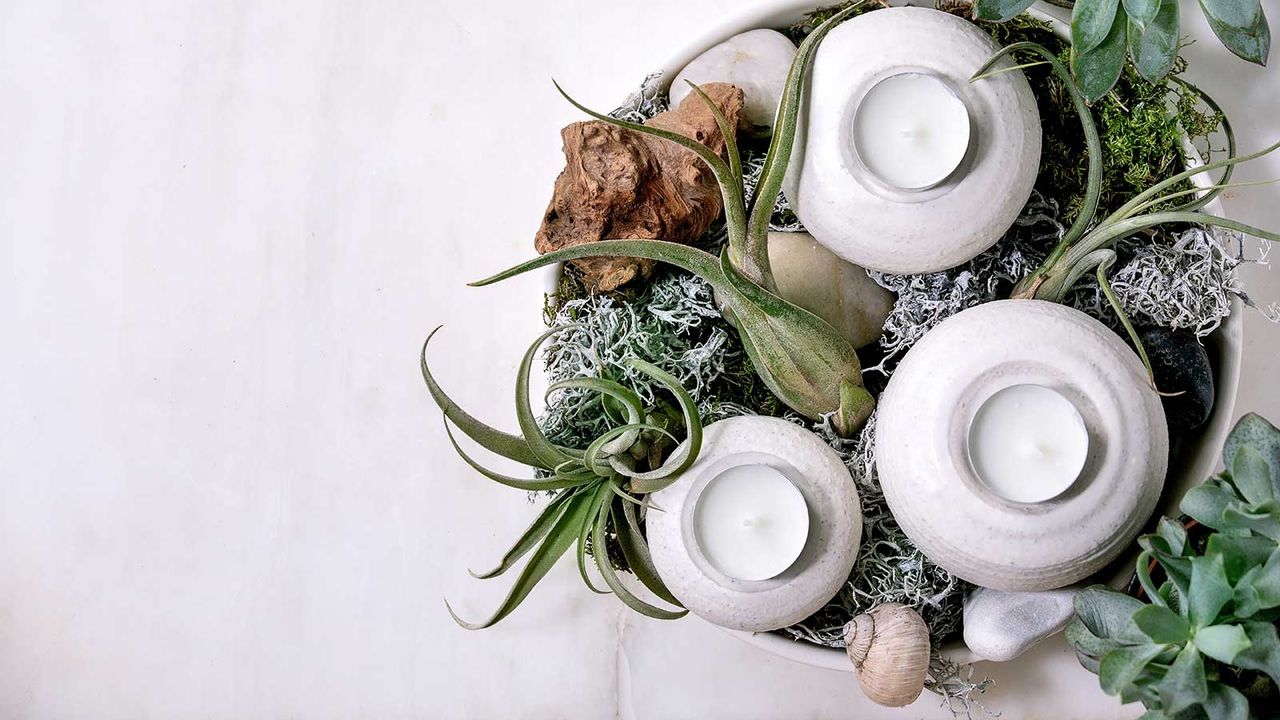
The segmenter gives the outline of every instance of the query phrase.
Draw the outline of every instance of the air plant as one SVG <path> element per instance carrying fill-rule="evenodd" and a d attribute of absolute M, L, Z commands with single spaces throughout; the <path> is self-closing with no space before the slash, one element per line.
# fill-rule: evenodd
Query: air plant
<path fill-rule="evenodd" d="M 973 75 L 972 82 L 1009 70 L 993 68 L 1000 59 L 1015 52 L 1028 51 L 1036 54 L 1058 74 L 1071 96 L 1085 136 L 1088 164 L 1087 188 L 1080 213 L 1039 268 L 1016 285 L 1010 297 L 1062 302 L 1078 280 L 1088 272 L 1094 272 L 1102 292 L 1125 328 L 1149 373 L 1151 366 L 1141 341 L 1108 282 L 1107 273 L 1118 259 L 1114 246 L 1119 240 L 1168 224 L 1191 224 L 1221 228 L 1271 241 L 1280 241 L 1280 234 L 1201 211 L 1203 207 L 1226 188 L 1246 185 L 1229 183 L 1235 165 L 1266 155 L 1280 147 L 1280 141 L 1252 155 L 1236 156 L 1236 140 L 1229 122 L 1209 95 L 1179 78 L 1174 80 L 1194 93 L 1219 114 L 1228 146 L 1228 156 L 1171 176 L 1142 191 L 1102 220 L 1096 218 L 1102 184 L 1102 150 L 1100 138 L 1084 94 L 1062 62 L 1047 48 L 1033 42 L 1019 42 L 1004 47 Z M 1221 178 L 1211 186 L 1203 188 L 1178 189 L 1195 175 L 1219 169 L 1224 170 Z M 1173 206 L 1169 204 L 1193 196 Z"/>
<path fill-rule="evenodd" d="M 467 629 L 486 629 L 512 613 L 563 554 L 576 547 L 577 567 L 586 586 L 597 593 L 611 592 L 635 611 L 659 619 L 677 619 L 688 611 L 664 609 L 639 598 L 622 583 L 607 551 L 609 540 L 615 540 L 629 569 L 650 592 L 672 605 L 681 606 L 662 581 L 653 564 L 641 526 L 644 512 L 653 508 L 641 497 L 669 485 L 697 459 L 702 442 L 702 425 L 693 399 L 674 377 L 650 363 L 634 358 L 625 361 L 631 368 L 650 377 L 670 391 L 682 411 L 687 438 L 663 464 L 648 470 L 637 468 L 636 459 L 657 437 L 675 440 L 664 412 L 648 412 L 635 392 L 606 378 L 576 377 L 551 384 L 546 395 L 572 388 L 599 393 L 601 402 L 622 423 L 601 434 L 584 449 L 564 448 L 551 442 L 538 425 L 530 403 L 529 378 L 538 349 L 549 337 L 571 326 L 553 328 L 542 335 L 527 350 L 517 372 L 515 405 L 520 436 L 489 427 L 460 408 L 435 381 L 426 361 L 427 346 L 439 327 L 428 336 L 421 351 L 421 371 L 430 393 L 444 414 L 446 431 L 456 452 L 474 470 L 499 484 L 525 491 L 556 492 L 553 498 L 492 571 L 472 575 L 485 580 L 506 573 L 525 555 L 533 553 L 498 610 L 482 623 L 465 622 L 449 607 L 453 619 Z M 500 474 L 481 465 L 462 449 L 450 428 L 450 422 L 480 446 L 498 455 L 541 470 L 542 477 L 523 479 Z M 590 553 L 609 590 L 598 590 L 588 576 L 586 558 Z"/>
<path fill-rule="evenodd" d="M 1119 79 L 1127 56 L 1141 76 L 1150 82 L 1157 82 L 1169 74 L 1176 60 L 1180 33 L 1179 0 L 1075 0 L 1071 28 L 1071 65 L 1076 79 L 1091 102 L 1108 93 Z M 1198 0 L 1212 31 L 1233 54 L 1252 63 L 1265 66 L 1269 52 L 1270 31 L 1260 0 Z M 974 4 L 974 18 L 981 20 L 1007 21 L 1026 10 L 1035 0 L 977 0 Z"/>
<path fill-rule="evenodd" d="M 752 205 L 746 206 L 741 159 L 735 138 L 735 130 L 712 101 L 693 83 L 693 91 L 708 104 L 725 139 L 727 160 L 693 139 L 665 130 L 613 118 L 584 107 L 555 85 L 571 104 L 594 118 L 625 129 L 662 138 L 695 152 L 711 169 L 721 189 L 729 244 L 719 257 L 685 245 L 649 239 L 619 239 L 576 245 L 551 252 L 473 284 L 484 286 L 549 264 L 589 257 L 638 257 L 669 263 L 701 277 L 716 290 L 725 318 L 736 327 L 755 369 L 769 389 L 797 413 L 814 420 L 833 413 L 833 422 L 842 435 L 851 436 L 865 421 L 874 407 L 874 400 L 863 386 L 860 363 L 852 345 L 824 320 L 778 296 L 770 268 L 767 243 L 770 218 L 790 159 L 807 69 L 821 39 L 836 25 L 867 3 L 863 0 L 828 18 L 802 42 L 789 73 L 777 113 L 774 132 Z"/>

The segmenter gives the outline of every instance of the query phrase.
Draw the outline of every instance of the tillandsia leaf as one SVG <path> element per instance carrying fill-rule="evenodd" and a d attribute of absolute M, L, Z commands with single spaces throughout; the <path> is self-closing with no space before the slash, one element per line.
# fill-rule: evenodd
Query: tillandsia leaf
<path fill-rule="evenodd" d="M 1130 21 L 1137 24 L 1141 27 L 1152 21 L 1157 16 L 1158 12 L 1162 5 L 1162 0 L 1123 0 L 1122 5 Z"/>
<path fill-rule="evenodd" d="M 1073 7 L 1071 26 L 1071 46 L 1074 54 L 1084 54 L 1102 45 L 1113 31 L 1117 14 L 1123 12 L 1120 0 L 1078 0 Z"/>
<path fill-rule="evenodd" d="M 1206 16 L 1226 26 L 1238 29 L 1248 29 L 1254 25 L 1262 13 L 1261 0 L 1199 0 L 1199 4 Z"/>
<path fill-rule="evenodd" d="M 1159 644 L 1179 644 L 1188 641 L 1192 636 L 1191 627 L 1183 617 L 1165 607 L 1150 605 L 1138 610 L 1133 617 L 1134 623 L 1149 637 L 1152 642 Z"/>
<path fill-rule="evenodd" d="M 1128 10 L 1129 23 L 1128 30 L 1128 48 L 1134 67 L 1147 82 L 1155 83 L 1167 76 L 1172 69 L 1177 58 L 1180 25 L 1178 0 L 1141 0 L 1157 11 L 1145 20 L 1139 20 L 1132 10 Z M 1125 7 L 1130 7 L 1127 1 Z"/>
<path fill-rule="evenodd" d="M 652 364 L 637 358 L 628 358 L 626 364 L 659 382 L 674 396 L 681 410 L 686 430 L 686 440 L 672 456 L 660 467 L 645 473 L 633 473 L 629 475 L 632 490 L 641 493 L 653 492 L 667 486 L 694 463 L 700 453 L 703 435 L 703 426 L 694 399 L 675 377 Z"/>
<path fill-rule="evenodd" d="M 585 449 L 583 461 L 586 466 L 595 469 L 603 469 L 607 464 L 607 459 L 612 453 L 606 451 L 610 444 L 619 437 L 637 437 L 641 431 L 647 430 L 662 431 L 659 427 L 645 423 L 632 423 L 610 429 L 598 437 Z M 602 474 L 608 475 L 607 470 L 601 470 Z M 626 448 L 623 448 L 617 452 L 625 452 Z"/>
<path fill-rule="evenodd" d="M 1234 464 L 1235 457 L 1243 447 L 1251 446 L 1262 454 L 1270 468 L 1272 484 L 1277 496 L 1280 496 L 1280 430 L 1265 419 L 1255 413 L 1250 413 L 1243 416 L 1231 431 L 1224 445 L 1223 458 L 1225 466 L 1230 467 Z"/>
<path fill-rule="evenodd" d="M 610 495 L 606 488 L 607 482 L 601 482 L 593 489 L 588 491 L 591 496 L 591 504 L 587 520 L 579 528 L 575 554 L 579 573 L 584 585 L 592 592 L 598 594 L 609 594 L 609 590 L 598 589 L 591 580 L 587 570 L 586 559 L 589 552 L 588 544 L 594 525 L 594 521 L 601 511 L 602 506 L 609 501 Z"/>
<path fill-rule="evenodd" d="M 1232 597 L 1232 590 L 1226 575 L 1223 559 L 1219 556 L 1198 556 L 1191 558 L 1192 570 L 1188 602 L 1188 617 L 1193 627 L 1198 628 L 1213 624 L 1223 608 Z"/>
<path fill-rule="evenodd" d="M 866 422 L 874 411 L 876 403 L 872 395 L 863 387 L 846 379 L 840 381 L 840 406 L 832 418 L 833 424 L 837 432 L 844 437 L 852 437 Z"/>
<path fill-rule="evenodd" d="M 1149 643 L 1140 645 L 1118 647 L 1107 652 L 1101 659 L 1098 674 L 1100 686 L 1107 695 L 1116 695 L 1134 682 L 1151 661 L 1162 652 L 1163 646 Z"/>
<path fill-rule="evenodd" d="M 1195 646 L 1201 653 L 1222 663 L 1231 664 L 1239 653 L 1249 648 L 1251 644 L 1242 626 L 1236 625 L 1212 625 L 1196 631 L 1194 639 Z"/>
<path fill-rule="evenodd" d="M 866 0 L 859 0 L 829 18 L 811 32 L 799 46 L 785 82 L 774 124 L 774 129 L 754 197 L 746 230 L 746 244 L 745 253 L 751 260 L 744 270 L 756 265 L 764 270 L 762 277 L 752 278 L 772 290 L 774 286 L 769 264 L 767 241 L 770 219 L 792 155 L 800 105 L 802 101 L 806 73 L 819 44 L 830 30 L 867 4 Z"/>
<path fill-rule="evenodd" d="M 1013 293 L 1012 297 L 1032 297 L 1047 272 L 1083 235 L 1093 221 L 1100 200 L 1103 175 L 1101 139 L 1086 98 L 1069 71 L 1051 50 L 1041 45 L 1029 42 L 1019 42 L 1006 46 L 993 55 L 972 77 L 970 81 L 978 81 L 989 75 L 989 71 L 1004 57 L 1020 51 L 1028 51 L 1040 56 L 1060 79 L 1070 96 L 1085 138 L 1088 165 L 1085 196 L 1079 213 L 1058 244 L 1038 269 L 1018 284 Z"/>
<path fill-rule="evenodd" d="M 973 17 L 977 20 L 985 20 L 1002 22 L 1010 20 L 1020 14 L 1033 4 L 1036 0 L 977 0 L 973 7 Z"/>
<path fill-rule="evenodd" d="M 1110 16 L 1109 29 L 1097 44 L 1086 46 L 1073 44 L 1071 58 L 1074 75 L 1089 103 L 1095 102 L 1107 94 L 1119 79 L 1126 59 L 1128 20 L 1123 8 L 1118 6 L 1118 0 L 1109 0 L 1114 7 L 1114 14 Z M 1091 29 L 1089 39 L 1093 39 Z M 1073 18 L 1073 37 L 1075 23 Z"/>
<path fill-rule="evenodd" d="M 544 468 L 551 468 L 575 457 L 553 444 L 543 433 L 539 426 L 532 410 L 529 391 L 530 376 L 537 351 L 545 341 L 554 335 L 569 328 L 557 327 L 550 329 L 542 334 L 530 345 L 521 361 L 517 374 L 515 397 L 517 420 L 527 444 Z"/>
<path fill-rule="evenodd" d="M 737 192 L 743 193 L 742 179 L 743 175 L 741 159 L 736 137 L 737 128 L 731 125 L 717 104 L 696 84 L 686 79 L 686 82 L 692 90 L 703 102 L 711 112 L 725 142 L 726 148 L 726 156 L 731 177 L 737 179 Z"/>
<path fill-rule="evenodd" d="M 618 401 L 626 412 L 625 422 L 631 425 L 637 424 L 644 416 L 643 404 L 638 395 L 631 390 L 613 381 L 596 377 L 579 377 L 553 383 L 547 390 L 546 397 L 559 390 L 574 388 L 591 390 Z M 639 430 L 629 430 L 629 432 L 614 434 L 607 443 L 602 444 L 598 451 L 606 455 L 624 452 L 634 444 L 639 436 Z M 584 462 L 587 467 L 594 467 L 594 463 L 588 459 L 584 451 Z"/>
<path fill-rule="evenodd" d="M 675 132 L 611 117 L 588 108 L 574 99 L 557 83 L 553 82 L 557 90 L 575 107 L 595 119 L 614 126 L 673 142 L 695 153 L 710 168 L 720 187 L 726 216 L 726 227 L 731 245 L 742 247 L 746 218 L 741 173 L 734 175 L 727 162 L 705 145 L 698 141 Z"/>
<path fill-rule="evenodd" d="M 591 257 L 633 257 L 653 260 L 670 264 L 697 275 L 707 282 L 718 292 L 727 292 L 729 287 L 720 270 L 718 258 L 704 251 L 681 244 L 649 239 L 614 239 L 576 245 L 549 252 L 484 279 L 470 283 L 471 286 L 480 287 L 490 285 L 542 267 L 572 260 Z"/>
<path fill-rule="evenodd" d="M 1109 250 L 1097 250 L 1094 254 L 1105 253 L 1099 260 L 1096 270 L 1096 278 L 1100 289 L 1128 335 L 1147 373 L 1149 383 L 1155 388 L 1155 378 L 1153 366 L 1141 338 L 1120 301 L 1113 290 L 1107 277 L 1107 272 L 1116 260 L 1116 252 Z"/>
<path fill-rule="evenodd" d="M 1187 645 L 1179 652 L 1177 657 L 1157 686 L 1163 710 L 1170 715 L 1174 715 L 1194 705 L 1201 703 L 1206 699 L 1208 691 L 1203 659 L 1194 645 Z"/>
<path fill-rule="evenodd" d="M 566 489 L 559 492 L 555 497 L 539 514 L 534 521 L 502 558 L 498 566 L 488 572 L 480 573 L 469 571 L 474 578 L 481 579 L 490 579 L 505 573 L 521 558 L 538 545 L 559 519 L 568 503 L 575 493 L 574 489 Z"/>
<path fill-rule="evenodd" d="M 649 509 L 656 507 L 642 499 L 627 492 L 620 477 L 607 481 L 612 494 L 622 501 L 621 505 L 632 505 Z"/>
<path fill-rule="evenodd" d="M 721 268 L 739 301 L 730 300 L 729 305 L 739 325 L 745 347 L 764 383 L 788 406 L 811 420 L 840 408 L 840 384 L 846 381 L 856 386 L 862 386 L 861 365 L 851 345 L 821 318 L 772 294 L 752 282 L 732 266 L 727 255 L 721 255 Z"/>
<path fill-rule="evenodd" d="M 578 493 L 571 498 L 564 512 L 555 523 L 542 541 L 532 553 L 529 560 L 517 578 L 507 596 L 494 614 L 488 619 L 480 623 L 472 623 L 462 620 L 453 610 L 446 600 L 446 606 L 452 618 L 462 627 L 475 630 L 490 627 L 511 614 L 528 595 L 533 588 L 576 541 L 580 527 L 589 521 L 589 512 L 591 508 L 591 498 L 589 494 Z"/>
<path fill-rule="evenodd" d="M 422 375 L 432 397 L 444 413 L 447 419 L 455 424 L 470 438 L 486 450 L 520 463 L 527 465 L 541 467 L 540 461 L 522 437 L 503 432 L 485 424 L 464 411 L 445 393 L 435 380 L 429 369 L 426 359 L 427 345 L 442 326 L 438 326 L 425 339 L 420 356 L 420 362 Z"/>
<path fill-rule="evenodd" d="M 577 475 L 561 475 L 548 479 L 524 479 L 508 476 L 488 469 L 481 465 L 469 456 L 465 452 L 457 442 L 447 421 L 445 426 L 448 437 L 455 451 L 471 468 L 485 477 L 500 484 L 517 489 L 529 491 L 548 491 L 574 487 L 585 484 L 594 478 L 589 474 Z"/>
<path fill-rule="evenodd" d="M 606 525 L 609 513 L 601 512 L 595 519 L 592 540 L 592 549 L 596 563 L 606 583 L 616 596 L 632 609 L 644 615 L 658 619 L 677 619 L 687 614 L 687 610 L 671 611 L 648 603 L 635 596 L 621 581 L 607 556 L 606 549 Z"/>
<path fill-rule="evenodd" d="M 1206 13 L 1206 18 L 1211 29 L 1227 49 L 1242 59 L 1263 66 L 1267 63 L 1271 41 L 1270 29 L 1264 12 L 1259 8 L 1258 16 L 1254 23 L 1245 28 L 1236 28 L 1222 22 L 1213 16 Z"/>
<path fill-rule="evenodd" d="M 622 504 L 622 523 L 615 513 L 613 520 L 619 543 L 628 565 L 634 574 L 648 590 L 661 599 L 678 607 L 684 607 L 663 582 L 654 564 L 645 538 L 640 527 L 636 508 L 628 504 Z"/>

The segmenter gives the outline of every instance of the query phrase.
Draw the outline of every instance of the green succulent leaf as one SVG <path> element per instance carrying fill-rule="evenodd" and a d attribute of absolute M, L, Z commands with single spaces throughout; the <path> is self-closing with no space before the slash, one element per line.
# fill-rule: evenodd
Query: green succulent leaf
<path fill-rule="evenodd" d="M 1227 526 L 1224 517 L 1226 511 L 1236 500 L 1234 494 L 1213 483 L 1206 483 L 1192 488 L 1185 493 L 1180 503 L 1181 511 L 1207 527 L 1217 530 L 1222 530 Z"/>
<path fill-rule="evenodd" d="M 1189 557 L 1174 553 L 1168 541 L 1159 535 L 1147 535 L 1139 538 L 1139 543 L 1142 548 L 1156 558 L 1180 596 L 1185 597 L 1188 592 L 1191 576 L 1191 561 Z"/>
<path fill-rule="evenodd" d="M 1235 453 L 1231 467 L 1232 480 L 1242 496 L 1250 503 L 1257 504 L 1275 500 L 1276 495 L 1271 479 L 1271 470 L 1265 457 L 1254 447 L 1245 445 Z"/>
<path fill-rule="evenodd" d="M 1231 27 L 1206 12 L 1206 18 L 1210 27 L 1227 49 L 1242 59 L 1256 64 L 1265 66 L 1268 60 L 1271 38 L 1269 26 L 1264 12 L 1260 8 L 1255 22 L 1246 27 Z"/>
<path fill-rule="evenodd" d="M 1073 52 L 1080 54 L 1084 54 L 1102 45 L 1113 31 L 1117 15 L 1123 12 L 1120 0 L 1079 0 L 1074 4 L 1071 25 L 1071 37 Z"/>
<path fill-rule="evenodd" d="M 1224 445 L 1223 458 L 1225 466 L 1229 468 L 1233 466 L 1237 455 L 1243 447 L 1252 447 L 1264 457 L 1270 469 L 1271 482 L 1276 495 L 1280 495 L 1280 430 L 1265 419 L 1254 413 L 1248 413 L 1240 419 L 1230 433 Z"/>
<path fill-rule="evenodd" d="M 1123 0 L 1122 5 L 1130 21 L 1140 26 L 1144 26 L 1155 18 L 1162 5 L 1162 0 Z"/>
<path fill-rule="evenodd" d="M 974 4 L 974 19 L 981 20 L 1004 22 L 1013 18 L 1025 11 L 1036 0 L 978 0 Z"/>
<path fill-rule="evenodd" d="M 1257 21 L 1262 12 L 1261 0 L 1199 0 L 1199 4 L 1207 17 L 1229 27 L 1243 30 L 1252 27 Z"/>
<path fill-rule="evenodd" d="M 1101 688 L 1109 695 L 1117 695 L 1127 687 L 1132 685 L 1146 667 L 1163 649 L 1160 645 L 1152 644 L 1119 647 L 1108 652 L 1102 657 L 1099 667 L 1098 675 Z"/>
<path fill-rule="evenodd" d="M 1199 629 L 1195 634 L 1194 641 L 1195 646 L 1205 655 L 1226 664 L 1231 664 L 1239 653 L 1250 647 L 1251 643 L 1241 625 L 1213 625 Z"/>
<path fill-rule="evenodd" d="M 1187 545 L 1187 533 L 1185 527 L 1180 523 L 1168 517 L 1161 517 L 1157 525 L 1157 535 L 1165 540 L 1168 545 L 1168 552 L 1174 555 L 1183 555 Z"/>
<path fill-rule="evenodd" d="M 485 573 L 470 572 L 476 579 L 488 579 L 501 575 L 511 568 L 517 561 L 534 548 L 547 535 L 563 513 L 566 506 L 574 494 L 574 490 L 566 489 L 559 492 L 555 497 L 539 514 L 529 527 L 503 557 L 497 567 Z"/>
<path fill-rule="evenodd" d="M 1097 673 L 1097 661 L 1108 652 L 1124 645 L 1119 641 L 1112 638 L 1100 637 L 1092 632 L 1088 628 L 1077 616 L 1071 620 L 1065 630 L 1065 637 L 1068 642 L 1076 651 L 1081 663 L 1093 672 Z M 1092 661 L 1092 667 L 1084 661 L 1086 657 Z"/>
<path fill-rule="evenodd" d="M 426 350 L 431 340 L 442 326 L 437 326 L 427 337 L 423 344 L 420 356 L 421 373 L 432 397 L 444 413 L 447 419 L 457 425 L 462 432 L 486 450 L 520 463 L 541 468 L 541 462 L 529 447 L 524 438 L 500 431 L 485 424 L 464 411 L 449 397 L 437 383 L 429 369 L 426 359 Z"/>
<path fill-rule="evenodd" d="M 1226 576 L 1223 558 L 1219 556 L 1198 556 L 1191 559 L 1192 568 L 1191 581 L 1188 602 L 1188 616 L 1194 628 L 1200 628 L 1214 623 L 1220 611 L 1232 597 L 1232 588 Z"/>
<path fill-rule="evenodd" d="M 1202 704 L 1205 712 L 1211 720 L 1249 720 L 1249 704 L 1247 698 L 1234 688 L 1219 682 L 1209 682 L 1206 699 Z"/>
<path fill-rule="evenodd" d="M 1251 645 L 1235 657 L 1233 664 L 1238 667 L 1262 672 L 1268 675 L 1275 684 L 1280 685 L 1280 639 L 1277 635 L 1277 624 L 1266 622 L 1249 622 L 1243 625 Z"/>
<path fill-rule="evenodd" d="M 1139 21 L 1132 10 L 1129 11 L 1128 40 L 1129 53 L 1135 68 L 1141 76 L 1149 82 L 1156 83 L 1169 74 L 1176 60 L 1179 42 L 1179 0 L 1144 0 L 1158 11 L 1145 21 Z"/>
<path fill-rule="evenodd" d="M 1154 605 L 1148 605 L 1138 610 L 1133 617 L 1134 623 L 1149 637 L 1151 641 L 1160 644 L 1180 644 L 1190 639 L 1192 635 L 1191 628 L 1186 619 L 1165 607 Z"/>
<path fill-rule="evenodd" d="M 1113 14 L 1098 16 L 1107 18 L 1107 30 L 1095 44 L 1073 42 L 1072 57 L 1072 68 L 1075 78 L 1088 101 L 1092 103 L 1106 95 L 1119 79 L 1126 57 L 1127 35 L 1127 16 L 1119 6 L 1119 0 L 1110 0 Z M 1087 32 L 1088 39 L 1092 41 L 1095 31 L 1091 27 Z M 1077 13 L 1082 5 L 1077 3 Z M 1073 37 L 1075 23 L 1073 19 Z"/>
<path fill-rule="evenodd" d="M 517 578 L 507 596 L 494 614 L 482 623 L 472 623 L 462 620 L 446 602 L 446 608 L 455 622 L 467 629 L 483 629 L 492 626 L 513 612 L 554 565 L 575 542 L 581 526 L 589 521 L 592 495 L 579 493 L 573 496 L 564 512 L 554 524 L 542 541 L 533 552 L 529 560 Z"/>
<path fill-rule="evenodd" d="M 1088 631 L 1099 638 L 1108 639 L 1127 644 L 1148 644 L 1148 638 L 1134 622 L 1133 615 L 1146 605 L 1140 601 L 1100 585 L 1094 585 L 1081 590 L 1073 600 L 1077 617 Z"/>
<path fill-rule="evenodd" d="M 1170 715 L 1174 715 L 1192 706 L 1203 702 L 1207 697 L 1208 690 L 1203 659 L 1194 645 L 1187 645 L 1178 654 L 1176 659 L 1156 686 L 1160 697 L 1163 710 Z"/>
<path fill-rule="evenodd" d="M 1251 568 L 1259 567 L 1266 563 L 1276 547 L 1276 543 L 1265 537 L 1228 535 L 1215 533 L 1208 537 L 1205 549 L 1205 555 L 1222 556 L 1228 581 L 1235 586 Z"/>
<path fill-rule="evenodd" d="M 1223 520 L 1228 529 L 1246 530 L 1263 535 L 1280 543 L 1280 505 L 1275 501 L 1267 501 L 1250 507 L 1239 504 L 1235 504 L 1226 508 L 1223 514 Z"/>
<path fill-rule="evenodd" d="M 1259 603 L 1263 609 L 1268 609 L 1280 607 L 1280 546 L 1271 553 L 1264 566 L 1260 568 L 1258 578 L 1252 584 L 1258 596 Z"/>

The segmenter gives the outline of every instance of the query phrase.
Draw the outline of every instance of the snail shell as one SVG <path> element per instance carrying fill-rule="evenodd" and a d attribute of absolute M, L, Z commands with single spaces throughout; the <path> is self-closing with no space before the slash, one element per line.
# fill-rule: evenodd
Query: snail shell
<path fill-rule="evenodd" d="M 867 697 L 880 705 L 898 707 L 909 704 L 921 694 L 927 676 L 930 656 L 930 643 L 928 629 L 920 615 L 910 607 L 897 603 L 886 603 L 878 606 L 868 613 L 857 616 L 844 626 L 844 638 L 848 654 L 853 663 L 859 684 Z"/>

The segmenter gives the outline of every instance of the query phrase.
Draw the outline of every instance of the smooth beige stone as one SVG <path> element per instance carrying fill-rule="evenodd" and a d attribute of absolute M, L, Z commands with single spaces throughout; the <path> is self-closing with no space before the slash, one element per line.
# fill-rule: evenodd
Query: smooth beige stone
<path fill-rule="evenodd" d="M 796 46 L 782 33 L 768 29 L 756 29 L 736 35 L 708 49 L 683 68 L 672 81 L 669 92 L 671 104 L 675 106 L 692 91 L 687 81 L 700 85 L 715 82 L 730 83 L 742 89 L 745 95 L 744 113 L 742 117 L 752 134 L 766 136 L 771 134 L 776 113 L 790 69 L 797 52 Z"/>
<path fill-rule="evenodd" d="M 769 232 L 769 254 L 772 270 L 780 295 L 785 299 L 817 315 L 829 323 L 857 349 L 870 344 L 881 338 L 884 323 L 895 302 L 894 294 L 878 285 L 868 276 L 866 270 L 835 255 L 806 232 Z"/>

